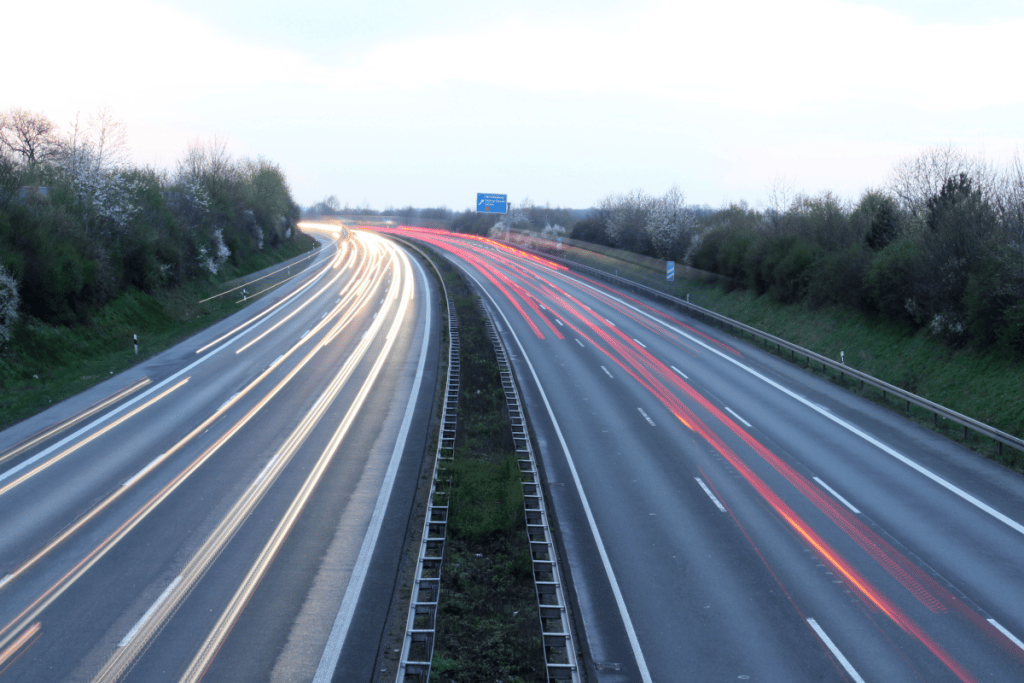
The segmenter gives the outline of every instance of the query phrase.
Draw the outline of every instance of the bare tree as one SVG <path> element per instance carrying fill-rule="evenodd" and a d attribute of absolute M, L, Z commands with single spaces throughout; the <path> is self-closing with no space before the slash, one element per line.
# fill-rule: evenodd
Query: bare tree
<path fill-rule="evenodd" d="M 62 145 L 57 130 L 53 123 L 44 115 L 16 107 L 0 114 L 0 149 L 20 156 L 30 165 L 56 160 L 62 155 Z"/>
<path fill-rule="evenodd" d="M 952 144 L 930 147 L 917 156 L 900 159 L 891 172 L 887 187 L 897 199 L 903 209 L 912 215 L 923 215 L 928 199 L 939 194 L 948 179 L 957 177 L 963 172 L 984 195 L 989 196 L 994 188 L 995 174 L 991 165 L 979 157 L 972 157 Z"/>

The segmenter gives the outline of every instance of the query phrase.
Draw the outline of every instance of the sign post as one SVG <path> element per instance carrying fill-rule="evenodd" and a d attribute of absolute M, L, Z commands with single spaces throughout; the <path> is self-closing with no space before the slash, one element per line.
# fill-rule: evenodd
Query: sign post
<path fill-rule="evenodd" d="M 666 278 L 668 282 L 674 282 L 674 277 L 675 265 L 674 261 L 667 261 Z"/>

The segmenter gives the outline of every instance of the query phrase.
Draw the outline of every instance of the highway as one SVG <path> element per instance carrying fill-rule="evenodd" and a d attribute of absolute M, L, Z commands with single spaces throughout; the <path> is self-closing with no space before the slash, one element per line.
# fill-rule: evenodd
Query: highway
<path fill-rule="evenodd" d="M 419 478 L 434 401 L 439 314 L 436 289 L 421 265 L 390 241 L 368 233 L 344 234 L 322 227 L 314 229 L 323 245 L 314 263 L 222 322 L 90 390 L 0 434 L 0 681 L 53 683 L 57 681 L 295 681 L 370 680 Z"/>
<path fill-rule="evenodd" d="M 478 286 L 508 349 L 526 404 L 572 589 L 588 679 L 601 682 L 750 681 L 1024 681 L 1024 478 L 753 346 L 678 314 L 573 273 L 535 255 L 479 238 L 402 227 L 387 232 L 429 244 L 454 261 Z"/>

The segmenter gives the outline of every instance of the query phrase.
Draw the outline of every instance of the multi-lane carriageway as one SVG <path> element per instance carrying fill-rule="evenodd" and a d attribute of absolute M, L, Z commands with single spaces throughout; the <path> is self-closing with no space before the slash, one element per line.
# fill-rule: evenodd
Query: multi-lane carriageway
<path fill-rule="evenodd" d="M 437 348 L 436 297 L 421 266 L 390 241 L 367 233 L 343 240 L 337 232 L 321 231 L 322 247 L 314 264 L 226 321 L 71 400 L 0 434 L 0 681 L 296 681 L 367 680 L 373 669 L 418 479 L 433 396 Z"/>
<path fill-rule="evenodd" d="M 546 484 L 574 590 L 591 681 L 1024 681 L 1024 479 L 938 436 L 749 345 L 532 255 L 486 239 L 405 228 L 384 231 L 425 243 L 452 259 L 481 290 L 509 350 L 538 443 Z"/>
<path fill-rule="evenodd" d="M 694 322 L 500 244 L 436 231 L 394 230 L 443 252 L 477 283 L 507 346 L 528 408 L 571 587 L 589 681 L 1024 681 L 1024 484 L 1020 477 L 775 358 Z M 346 241 L 327 234 L 318 263 L 225 322 L 53 409 L 0 434 L 0 681 L 370 680 L 387 611 L 425 445 L 435 383 L 440 307 L 425 268 L 387 238 L 361 231 Z"/>

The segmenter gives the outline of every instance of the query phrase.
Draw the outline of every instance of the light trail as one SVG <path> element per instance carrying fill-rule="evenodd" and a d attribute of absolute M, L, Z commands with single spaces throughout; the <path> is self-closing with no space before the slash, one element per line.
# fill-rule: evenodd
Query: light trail
<path fill-rule="evenodd" d="M 63 432 L 84 420 L 92 416 L 151 383 L 150 378 L 142 378 L 134 382 L 127 387 L 116 392 L 112 395 L 86 408 L 67 419 L 45 429 L 17 444 L 0 456 L 0 463 L 4 462 Z"/>
<path fill-rule="evenodd" d="M 188 377 L 110 424 L 95 432 L 73 446 L 63 451 L 0 488 L 0 496 L 55 464 L 59 462 L 72 453 L 115 428 L 172 393 L 187 383 Z"/>
<path fill-rule="evenodd" d="M 157 507 L 277 395 L 312 359 L 323 346 L 317 343 L 306 356 L 239 421 L 126 520 L 4 626 L 0 630 L 0 647 L 4 647 L 27 623 L 32 621 Z M 125 493 L 129 487 L 122 486 L 64 531 L 5 578 L 0 586 L 6 586 L 14 578 L 22 574 Z M 295 344 L 273 364 L 265 370 L 230 402 L 208 418 L 156 460 L 163 462 L 208 428 L 224 412 L 243 398 L 268 376 L 279 363 L 297 351 L 299 345 Z M 320 322 L 315 329 L 319 330 L 329 323 L 329 319 Z M 145 469 L 151 471 L 155 465 L 151 463 Z"/>
<path fill-rule="evenodd" d="M 360 411 L 385 363 L 390 357 L 397 331 L 404 323 L 410 299 L 406 295 L 400 302 L 385 342 L 360 390 L 296 496 L 222 614 L 180 680 L 181 683 L 194 683 L 202 678 L 288 536 Z M 411 289 L 414 285 L 410 265 L 402 254 L 405 275 L 403 287 Z M 283 451 L 280 465 L 274 469 L 280 471 L 298 448 L 297 444 Z M 326 401 L 317 421 L 322 417 L 334 395 Z M 272 473 L 263 485 L 268 486 L 272 483 Z M 339 392 L 344 380 L 338 387 Z M 370 338 L 376 337 L 377 331 Z"/>
<path fill-rule="evenodd" d="M 563 290 L 561 295 L 554 294 L 549 286 L 538 286 L 532 295 L 527 288 L 534 277 L 524 278 L 513 286 L 509 272 L 500 273 L 497 267 L 484 261 L 491 258 L 500 262 L 501 256 L 474 253 L 455 237 L 441 237 L 435 232 L 428 237 L 416 236 L 451 252 L 473 266 L 506 297 L 540 339 L 544 338 L 511 292 L 524 301 L 547 300 L 551 309 L 582 339 L 597 348 L 656 397 L 686 426 L 698 434 L 726 459 L 793 530 L 826 562 L 856 588 L 863 600 L 877 608 L 907 633 L 923 644 L 962 681 L 974 681 L 972 675 L 936 641 L 869 582 L 798 515 L 678 397 L 676 392 L 693 401 L 744 441 L 745 445 L 766 461 L 931 611 L 942 613 L 951 609 L 975 627 L 992 635 L 997 630 L 854 516 L 837 501 L 827 496 L 743 430 L 736 422 L 709 402 L 685 381 L 677 369 L 668 367 L 641 348 L 629 337 Z M 638 315 L 615 299 L 623 297 L 661 317 L 669 318 L 646 305 L 624 296 L 595 281 L 589 292 L 647 328 Z M 698 335 L 739 357 L 738 351 L 693 329 Z M 573 278 L 563 277 L 563 283 L 578 286 Z"/>

